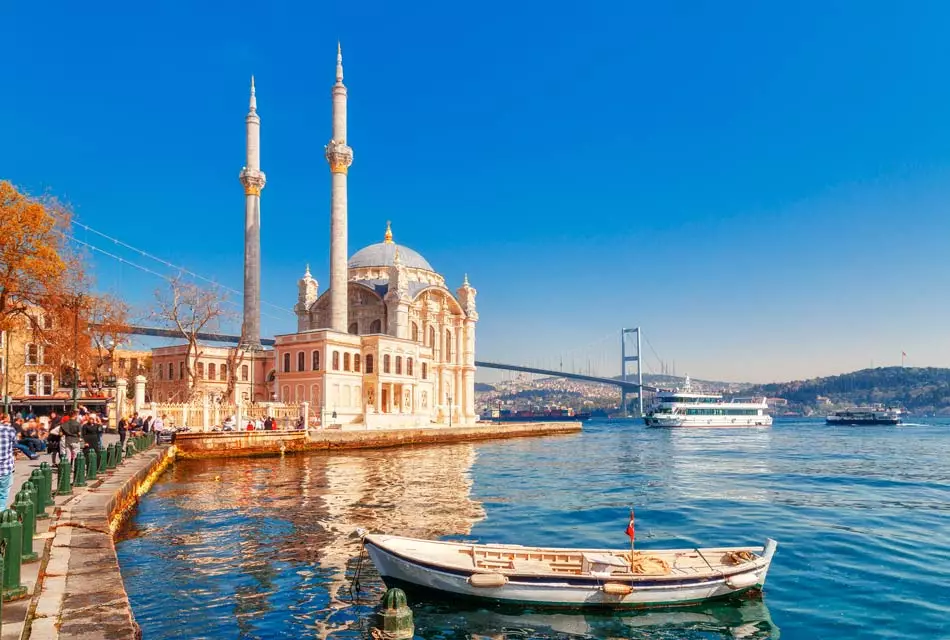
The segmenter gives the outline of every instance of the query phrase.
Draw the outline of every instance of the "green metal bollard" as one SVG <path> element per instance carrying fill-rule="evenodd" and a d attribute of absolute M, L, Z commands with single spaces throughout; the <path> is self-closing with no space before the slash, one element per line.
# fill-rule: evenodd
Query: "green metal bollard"
<path fill-rule="evenodd" d="M 19 516 L 21 523 L 21 563 L 36 562 L 40 556 L 33 550 L 33 537 L 35 533 L 35 516 L 34 505 L 28 491 L 21 490 L 17 494 L 13 507 Z"/>
<path fill-rule="evenodd" d="M 74 468 L 73 487 L 81 487 L 86 486 L 85 476 L 86 466 L 86 459 L 84 454 L 80 451 L 77 455 L 74 462 Z"/>
<path fill-rule="evenodd" d="M 87 479 L 90 481 L 96 480 L 97 476 L 98 460 L 98 456 L 94 448 L 90 448 L 87 457 L 88 462 L 87 473 Z"/>
<path fill-rule="evenodd" d="M 130 458 L 131 457 L 136 453 L 135 449 L 131 442 L 128 442 L 126 446 L 126 458 Z"/>
<path fill-rule="evenodd" d="M 123 457 L 123 449 L 119 443 L 115 443 L 114 446 L 116 466 L 117 465 L 121 464 Z"/>
<path fill-rule="evenodd" d="M 97 475 L 102 475 L 106 473 L 107 467 L 107 449 L 102 449 L 98 455 L 98 462 Z"/>
<path fill-rule="evenodd" d="M 0 540 L 0 582 L 2 579 L 4 568 L 4 558 L 6 551 L 7 546 L 5 540 Z M 2 633 L 2 604 L 3 600 L 0 596 L 0 633 Z"/>
<path fill-rule="evenodd" d="M 45 503 L 45 507 L 50 507 L 55 506 L 55 502 L 53 498 L 52 471 L 51 464 L 44 462 L 39 465 L 44 477 L 44 489 L 41 493 Z"/>
<path fill-rule="evenodd" d="M 111 444 L 107 447 L 106 464 L 106 468 L 109 470 L 115 469 L 116 465 L 115 454 L 115 447 Z"/>
<path fill-rule="evenodd" d="M 18 513 L 11 509 L 6 509 L 0 515 L 0 538 L 6 546 L 2 590 L 2 600 L 7 601 L 13 600 L 23 597 L 27 591 L 26 587 L 20 583 L 21 556 L 22 542 L 22 529 Z"/>
<path fill-rule="evenodd" d="M 45 475 L 41 469 L 34 469 L 30 476 L 30 480 L 35 488 L 34 497 L 35 515 L 37 520 L 47 519 L 51 516 L 46 511 L 47 504 L 43 494 L 45 493 Z"/>
<path fill-rule="evenodd" d="M 376 615 L 376 626 L 382 633 L 383 637 L 394 640 L 399 639 L 412 639 L 414 635 L 414 629 L 413 614 L 407 603 L 405 593 L 400 589 L 394 588 L 388 590 L 384 596 Z"/>
<path fill-rule="evenodd" d="M 62 496 L 72 494 L 71 477 L 71 466 L 67 458 L 61 458 L 58 467 L 58 480 L 57 495 Z"/>

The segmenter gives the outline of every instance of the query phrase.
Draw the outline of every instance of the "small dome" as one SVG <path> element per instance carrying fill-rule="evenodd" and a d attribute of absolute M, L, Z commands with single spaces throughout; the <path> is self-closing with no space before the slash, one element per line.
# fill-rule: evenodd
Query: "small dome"
<path fill-rule="evenodd" d="M 392 266 L 397 247 L 400 261 L 405 267 L 434 271 L 428 261 L 415 251 L 404 246 L 389 241 L 370 245 L 359 250 L 348 261 L 348 268 Z"/>

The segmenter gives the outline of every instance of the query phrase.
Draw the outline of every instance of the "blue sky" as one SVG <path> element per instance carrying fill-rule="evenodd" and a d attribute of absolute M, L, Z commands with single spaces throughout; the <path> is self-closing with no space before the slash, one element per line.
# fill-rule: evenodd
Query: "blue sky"
<path fill-rule="evenodd" d="M 274 2 L 42 3 L 13 0 L 0 9 L 5 82 L 1 106 L 0 176 L 32 192 L 49 191 L 70 202 L 82 223 L 239 290 L 242 283 L 243 192 L 237 177 L 244 160 L 244 128 L 249 76 L 255 73 L 262 126 L 262 167 L 269 177 L 262 201 L 263 298 L 278 307 L 291 307 L 306 262 L 324 287 L 327 280 L 329 176 L 322 149 L 330 134 L 330 100 L 336 41 L 342 40 L 350 105 L 350 251 L 381 239 L 388 219 L 398 241 L 420 252 L 456 287 L 466 272 L 479 292 L 478 358 L 547 366 L 588 367 L 601 375 L 619 372 L 619 328 L 640 325 L 648 339 L 644 370 L 659 371 L 658 356 L 695 377 L 764 381 L 815 376 L 898 362 L 903 349 L 914 366 L 948 364 L 950 148 L 950 5 L 940 2 L 698 2 L 476 3 L 359 1 L 335 3 Z M 99 288 L 118 291 L 145 309 L 162 280 L 100 255 L 95 260 Z M 171 270 L 79 228 L 77 237 L 164 274 Z M 266 305 L 262 328 L 269 334 L 293 330 L 293 315 Z"/>

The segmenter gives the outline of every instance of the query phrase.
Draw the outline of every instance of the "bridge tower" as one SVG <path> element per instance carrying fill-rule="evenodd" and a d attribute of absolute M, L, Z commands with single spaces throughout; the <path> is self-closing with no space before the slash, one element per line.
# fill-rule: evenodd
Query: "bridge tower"
<path fill-rule="evenodd" d="M 635 361 L 637 364 L 637 368 L 636 372 L 638 388 L 638 417 L 643 415 L 643 398 L 641 357 L 641 340 L 640 327 L 634 328 L 622 328 L 621 333 L 621 377 L 625 383 L 628 379 L 628 370 L 627 363 Z M 627 335 L 636 333 L 636 355 L 627 356 Z M 624 412 L 627 416 L 626 390 L 624 387 L 621 392 L 621 399 Z"/>

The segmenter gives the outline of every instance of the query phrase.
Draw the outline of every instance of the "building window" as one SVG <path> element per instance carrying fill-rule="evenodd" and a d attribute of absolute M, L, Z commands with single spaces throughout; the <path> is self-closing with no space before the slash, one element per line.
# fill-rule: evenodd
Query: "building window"
<path fill-rule="evenodd" d="M 157 373 L 159 381 L 164 379 L 164 367 L 158 364 L 157 369 Z"/>
<path fill-rule="evenodd" d="M 33 343 L 29 343 L 27 346 L 26 355 L 26 365 L 36 365 L 40 364 L 39 348 L 37 344 Z"/>
<path fill-rule="evenodd" d="M 332 369 L 336 371 L 340 369 L 340 360 L 338 351 L 332 351 Z"/>
<path fill-rule="evenodd" d="M 395 359 L 395 374 L 400 375 L 402 374 L 402 357 L 400 356 L 396 356 Z"/>
<path fill-rule="evenodd" d="M 452 356 L 452 348 L 451 344 L 452 340 L 452 336 L 450 330 L 446 329 L 445 342 L 445 353 L 444 362 L 451 362 Z"/>
<path fill-rule="evenodd" d="M 434 349 L 435 349 L 436 345 L 435 334 L 435 328 L 430 326 L 428 334 L 428 345 Z"/>
<path fill-rule="evenodd" d="M 216 364 L 212 363 L 209 363 L 208 368 L 208 379 L 214 381 L 212 380 L 216 380 L 217 374 L 216 368 Z"/>
<path fill-rule="evenodd" d="M 358 322 L 354 322 L 349 325 L 348 333 L 354 335 L 358 334 Z"/>
<path fill-rule="evenodd" d="M 281 398 L 281 402 L 290 402 L 290 389 L 289 385 L 285 385 L 282 387 Z"/>
<path fill-rule="evenodd" d="M 139 369 L 138 361 L 137 358 L 132 358 L 131 361 L 131 372 L 136 373 L 138 373 Z"/>
<path fill-rule="evenodd" d="M 126 369 L 126 358 L 120 358 L 119 361 L 119 369 L 123 371 Z"/>
<path fill-rule="evenodd" d="M 289 352 L 283 354 L 283 372 L 290 372 L 291 368 L 291 357 Z"/>
<path fill-rule="evenodd" d="M 168 379 L 173 381 L 174 377 L 174 372 L 173 363 L 168 363 Z"/>
<path fill-rule="evenodd" d="M 353 370 L 356 372 L 360 372 L 361 368 L 361 357 L 358 353 L 353 355 Z"/>
<path fill-rule="evenodd" d="M 228 363 L 223 363 L 220 367 L 220 373 L 219 373 L 221 381 L 227 381 L 228 375 Z"/>
<path fill-rule="evenodd" d="M 417 323 L 413 321 L 411 331 L 412 341 L 419 341 L 419 327 Z"/>
<path fill-rule="evenodd" d="M 383 359 L 383 373 L 390 374 L 390 354 L 384 354 Z"/>
<path fill-rule="evenodd" d="M 34 396 L 38 395 L 38 374 L 27 374 L 26 379 L 26 395 L 30 396 Z"/>
<path fill-rule="evenodd" d="M 350 354 L 348 353 L 344 353 L 343 356 L 343 370 L 346 371 L 350 371 Z"/>
<path fill-rule="evenodd" d="M 204 379 L 204 363 L 198 362 L 196 365 L 196 375 L 197 379 Z"/>
<path fill-rule="evenodd" d="M 6 336 L 6 331 L 0 331 L 0 348 L 4 347 L 4 343 Z"/>
<path fill-rule="evenodd" d="M 367 354 L 365 360 L 365 373 L 370 374 L 374 373 L 374 359 L 372 354 Z"/>
<path fill-rule="evenodd" d="M 184 380 L 185 378 L 185 364 L 182 360 L 179 363 L 179 379 Z"/>
<path fill-rule="evenodd" d="M 406 372 L 408 376 L 412 376 L 413 374 L 413 359 L 411 358 L 407 358 L 406 367 Z"/>
<path fill-rule="evenodd" d="M 53 328 L 53 321 L 52 317 L 48 315 L 44 315 L 43 322 L 44 329 L 48 330 Z"/>
<path fill-rule="evenodd" d="M 301 351 L 297 355 L 297 372 L 301 372 L 305 371 L 305 352 Z"/>
<path fill-rule="evenodd" d="M 312 356 L 311 361 L 311 366 L 313 371 L 318 371 L 320 368 L 320 354 L 319 350 L 313 350 L 311 356 Z"/>
<path fill-rule="evenodd" d="M 421 376 L 423 380 L 427 379 L 427 363 L 423 361 L 422 365 Z"/>
<path fill-rule="evenodd" d="M 6 374 L 4 365 L 5 364 L 4 360 L 2 356 L 0 356 L 0 374 Z"/>
<path fill-rule="evenodd" d="M 49 396 L 53 395 L 53 378 L 52 374 L 43 374 L 42 379 L 42 395 Z"/>
<path fill-rule="evenodd" d="M 248 365 L 244 364 L 246 365 L 242 365 L 241 372 L 241 378 L 244 382 L 248 381 L 249 377 L 249 369 Z"/>
<path fill-rule="evenodd" d="M 371 323 L 369 334 L 377 334 L 381 333 L 381 321 L 378 319 Z"/>

